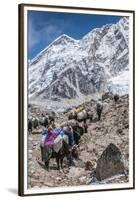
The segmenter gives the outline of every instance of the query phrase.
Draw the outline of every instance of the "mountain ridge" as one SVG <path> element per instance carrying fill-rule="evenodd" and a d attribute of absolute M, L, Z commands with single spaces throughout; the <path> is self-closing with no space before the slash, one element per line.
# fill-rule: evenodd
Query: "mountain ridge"
<path fill-rule="evenodd" d="M 101 92 L 110 91 L 114 93 L 118 92 L 123 94 L 127 92 L 129 88 L 121 89 L 121 86 L 115 85 L 112 82 L 112 78 L 116 77 L 124 71 L 125 74 L 129 69 L 129 59 L 128 55 L 129 51 L 129 37 L 128 39 L 129 21 L 127 17 L 122 17 L 118 23 L 114 24 L 109 24 L 102 26 L 104 27 L 94 29 L 88 33 L 79 40 L 76 40 L 65 34 L 63 34 L 55 40 L 47 47 L 43 50 L 33 59 L 29 63 L 29 97 L 33 98 L 46 99 L 53 99 L 53 97 L 61 99 L 65 98 L 69 99 L 86 95 L 93 94 L 97 92 Z M 127 82 L 129 79 L 127 76 Z"/>

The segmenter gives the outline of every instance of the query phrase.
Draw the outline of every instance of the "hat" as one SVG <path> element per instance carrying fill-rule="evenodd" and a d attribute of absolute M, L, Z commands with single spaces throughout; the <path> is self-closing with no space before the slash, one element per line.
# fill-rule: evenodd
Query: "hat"
<path fill-rule="evenodd" d="M 50 127 L 48 127 L 48 131 L 51 131 L 53 129 Z"/>

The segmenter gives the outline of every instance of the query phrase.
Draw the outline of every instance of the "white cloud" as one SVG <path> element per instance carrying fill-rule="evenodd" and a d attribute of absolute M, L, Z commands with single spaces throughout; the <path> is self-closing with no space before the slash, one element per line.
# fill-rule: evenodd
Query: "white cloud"
<path fill-rule="evenodd" d="M 62 34 L 63 31 L 60 29 L 58 29 L 60 28 L 55 25 L 51 25 L 53 24 L 49 25 L 43 29 L 42 34 L 43 38 L 46 37 L 46 40 L 49 41 L 53 40 L 61 34 Z"/>
<path fill-rule="evenodd" d="M 29 24 L 28 29 L 28 46 L 31 51 L 31 47 L 32 48 L 37 44 L 40 42 L 39 31 L 35 30 L 35 26 L 33 25 L 33 21 L 31 20 L 29 20 L 29 22 L 28 26 Z"/>
<path fill-rule="evenodd" d="M 55 39 L 60 35 L 63 33 L 64 28 L 65 27 L 61 25 L 63 24 L 57 25 L 53 23 L 49 24 L 51 23 L 46 24 L 46 23 L 42 25 L 40 29 L 38 29 L 38 28 L 34 22 L 32 21 L 34 20 L 29 20 L 28 33 L 28 45 L 30 52 L 32 48 L 33 48 L 41 42 L 43 42 L 47 43 L 51 42 Z"/>

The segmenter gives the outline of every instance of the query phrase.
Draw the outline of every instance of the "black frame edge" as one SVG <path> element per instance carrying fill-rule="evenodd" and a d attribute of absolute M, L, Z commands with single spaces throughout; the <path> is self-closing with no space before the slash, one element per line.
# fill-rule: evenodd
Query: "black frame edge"
<path fill-rule="evenodd" d="M 124 11 L 124 13 L 128 12 L 132 13 L 136 12 L 134 10 L 130 10 L 114 9 L 98 8 L 99 7 L 94 8 L 96 7 L 83 7 L 75 6 L 77 7 L 71 6 L 65 6 L 61 5 L 57 6 L 58 5 L 54 5 L 50 4 L 52 5 L 37 4 L 21 3 L 23 4 L 18 4 L 23 6 L 26 7 L 31 7 L 29 6 L 34 7 L 46 7 L 53 8 L 70 9 L 77 10 L 75 9 L 80 10 L 86 10 L 101 11 L 108 11 L 119 12 L 123 13 Z"/>
<path fill-rule="evenodd" d="M 101 8 L 83 7 L 63 6 L 50 5 L 36 4 L 31 4 L 21 3 L 23 4 L 18 4 L 18 195 L 21 196 L 36 196 L 41 195 L 39 196 L 46 195 L 69 194 L 77 193 L 98 192 L 115 191 L 126 190 L 130 190 L 135 189 L 135 10 L 127 10 L 109 9 Z M 25 194 L 24 191 L 24 120 L 23 122 L 24 116 L 24 65 L 24 7 L 29 7 L 27 6 L 36 7 L 45 7 L 56 8 L 75 9 L 85 10 L 104 11 L 108 11 L 125 13 L 128 12 L 133 14 L 133 186 L 128 188 L 118 188 L 108 189 L 88 190 L 72 191 L 60 192 L 40 193 L 34 194 L 36 193 L 29 194 Z"/>
<path fill-rule="evenodd" d="M 133 11 L 133 189 L 135 189 L 135 11 Z"/>
<path fill-rule="evenodd" d="M 23 109 L 24 105 L 23 99 L 24 93 L 24 71 L 24 43 L 23 45 L 24 37 L 24 27 L 23 29 L 24 21 L 24 7 L 21 3 L 19 6 L 18 4 L 18 195 L 20 196 L 24 196 L 24 133 L 23 129 L 24 117 Z"/>

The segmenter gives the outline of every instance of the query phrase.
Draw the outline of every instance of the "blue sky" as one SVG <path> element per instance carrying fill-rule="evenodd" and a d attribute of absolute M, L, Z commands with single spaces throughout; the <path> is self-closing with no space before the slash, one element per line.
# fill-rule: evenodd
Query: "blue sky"
<path fill-rule="evenodd" d="M 58 13 L 54 12 L 34 11 L 28 11 L 28 59 L 31 59 L 36 56 L 39 52 L 45 48 L 54 40 L 62 34 L 66 34 L 75 39 L 80 39 L 86 34 L 90 31 L 95 28 L 101 27 L 106 24 L 112 23 L 116 23 L 122 17 L 116 16 L 98 15 L 86 14 Z"/>

